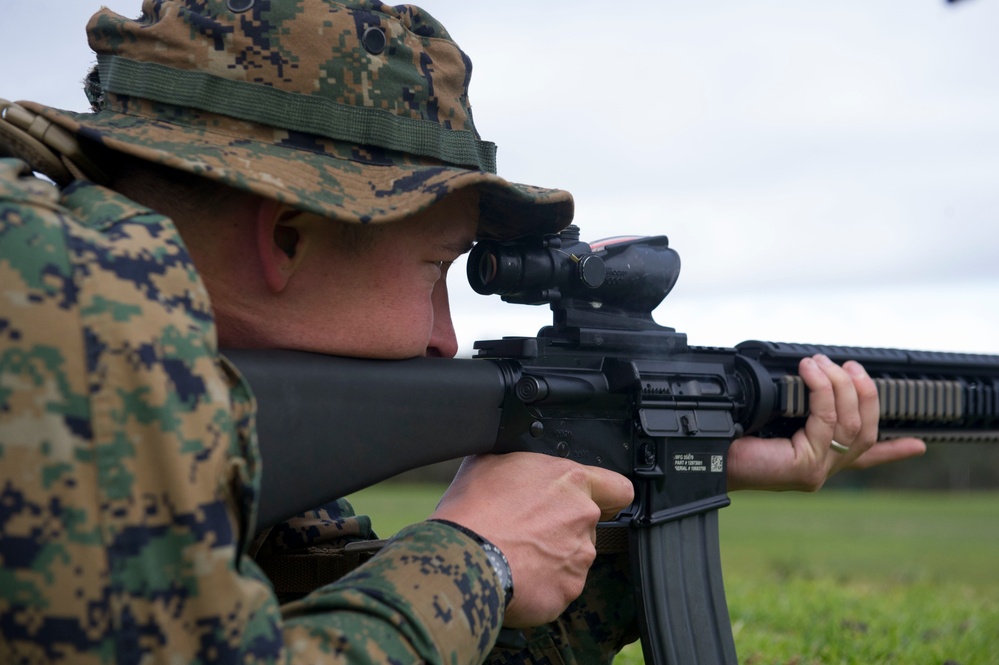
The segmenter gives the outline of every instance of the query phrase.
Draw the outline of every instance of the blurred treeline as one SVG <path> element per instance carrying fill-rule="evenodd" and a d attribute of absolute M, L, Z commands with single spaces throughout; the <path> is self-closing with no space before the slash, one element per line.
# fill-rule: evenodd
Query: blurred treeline
<path fill-rule="evenodd" d="M 932 444 L 925 455 L 919 458 L 859 471 L 844 472 L 832 478 L 826 487 L 922 490 L 967 491 L 999 488 L 999 444 L 951 444 Z"/>

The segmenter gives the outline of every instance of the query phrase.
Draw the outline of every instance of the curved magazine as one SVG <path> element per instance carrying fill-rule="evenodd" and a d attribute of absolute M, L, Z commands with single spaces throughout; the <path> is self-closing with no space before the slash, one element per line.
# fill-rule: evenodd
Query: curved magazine
<path fill-rule="evenodd" d="M 718 510 L 711 510 L 653 526 L 630 529 L 629 543 L 632 575 L 634 581 L 642 644 L 646 662 L 661 665 L 738 665 L 723 584 L 718 532 Z"/>

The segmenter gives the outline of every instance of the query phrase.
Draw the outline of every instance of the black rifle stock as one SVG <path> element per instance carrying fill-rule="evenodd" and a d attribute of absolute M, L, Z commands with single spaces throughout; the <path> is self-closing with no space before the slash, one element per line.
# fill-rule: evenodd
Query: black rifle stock
<path fill-rule="evenodd" d="M 881 398 L 881 436 L 917 435 L 932 441 L 999 441 L 999 356 L 744 341 L 735 348 L 689 346 L 685 335 L 654 323 L 650 315 L 676 282 L 680 261 L 663 236 L 627 240 L 596 248 L 580 242 L 572 226 L 558 235 L 509 243 L 479 242 L 468 261 L 469 280 L 479 293 L 500 293 L 508 302 L 551 304 L 555 322 L 535 336 L 476 343 L 478 359 L 358 360 L 282 351 L 226 351 L 249 381 L 259 401 L 258 432 L 264 461 L 258 527 L 266 526 L 412 468 L 476 453 L 526 451 L 558 456 L 620 472 L 633 480 L 636 501 L 607 527 L 626 531 L 646 662 L 677 665 L 737 663 L 722 579 L 716 511 L 729 503 L 725 485 L 729 443 L 746 434 L 785 436 L 802 425 L 807 414 L 807 392 L 796 372 L 799 359 L 822 351 L 838 362 L 856 358 L 876 380 Z"/>

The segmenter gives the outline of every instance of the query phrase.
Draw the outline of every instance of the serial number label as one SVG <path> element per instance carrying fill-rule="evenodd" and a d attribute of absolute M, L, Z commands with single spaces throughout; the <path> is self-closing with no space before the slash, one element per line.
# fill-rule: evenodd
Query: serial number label
<path fill-rule="evenodd" d="M 722 473 L 724 469 L 723 455 L 715 455 L 688 453 L 678 453 L 673 455 L 673 466 L 675 471 L 682 472 Z"/>

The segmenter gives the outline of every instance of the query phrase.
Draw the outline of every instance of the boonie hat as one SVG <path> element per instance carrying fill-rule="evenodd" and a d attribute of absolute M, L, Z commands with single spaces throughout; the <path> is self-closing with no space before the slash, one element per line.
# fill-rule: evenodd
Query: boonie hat
<path fill-rule="evenodd" d="M 204 176 L 323 216 L 359 223 L 391 222 L 421 211 L 455 190 L 475 185 L 480 191 L 480 237 L 509 237 L 559 230 L 571 222 L 574 206 L 569 192 L 511 183 L 495 175 L 495 145 L 481 139 L 474 126 L 467 93 L 472 63 L 434 18 L 416 6 L 390 6 L 370 0 L 144 0 L 142 16 L 132 21 L 103 7 L 87 24 L 88 40 L 97 55 L 99 96 L 92 96 L 96 113 L 73 113 L 25 101 L 21 104 L 84 139 L 136 157 Z"/>

